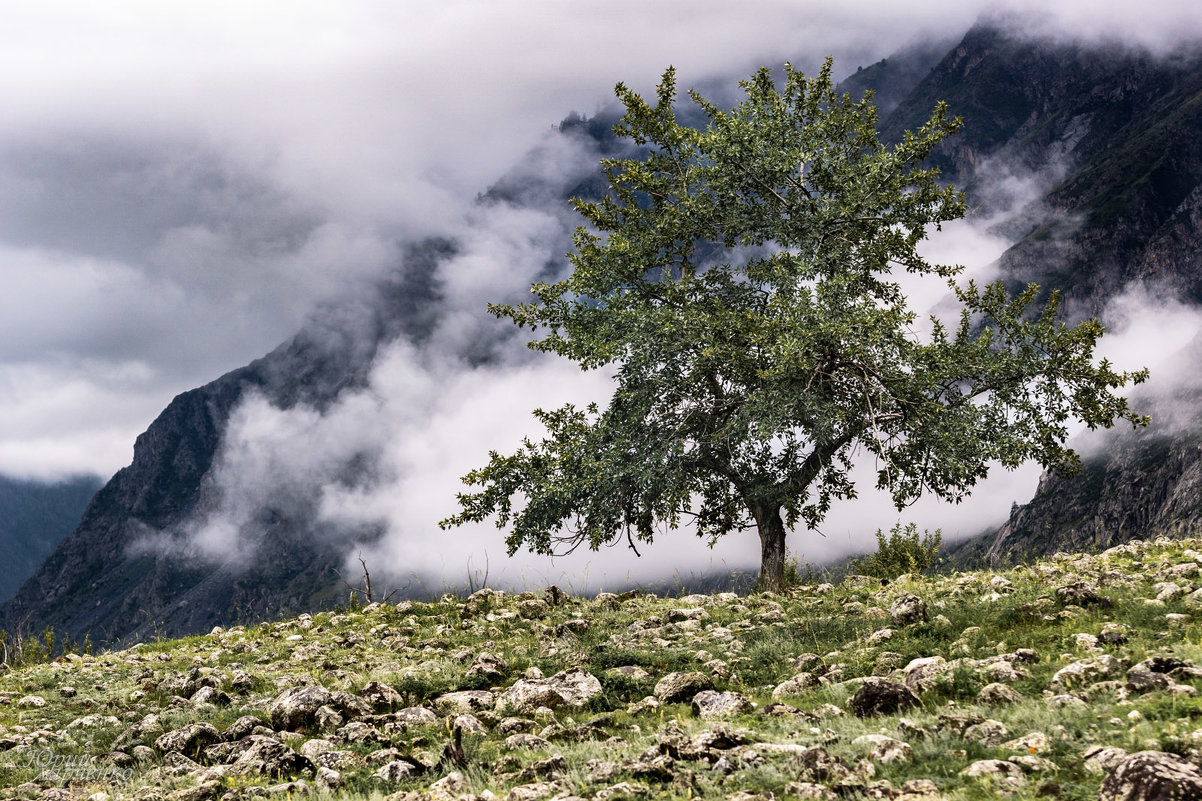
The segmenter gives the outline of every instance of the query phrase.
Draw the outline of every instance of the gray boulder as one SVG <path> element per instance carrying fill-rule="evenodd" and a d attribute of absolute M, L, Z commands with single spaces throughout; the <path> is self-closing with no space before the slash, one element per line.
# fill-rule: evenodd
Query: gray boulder
<path fill-rule="evenodd" d="M 155 748 L 164 753 L 181 753 L 187 755 L 195 755 L 205 748 L 222 740 L 222 736 L 216 727 L 206 722 L 201 722 L 187 725 L 182 729 L 164 734 L 155 741 Z"/>
<path fill-rule="evenodd" d="M 578 709 L 584 707 L 589 700 L 602 692 L 602 686 L 596 677 L 584 670 L 577 669 L 561 672 L 549 678 L 533 679 L 521 679 L 503 692 L 497 702 L 498 710 L 530 714 L 540 707 L 554 708 L 564 706 Z"/>
<path fill-rule="evenodd" d="M 891 714 L 920 704 L 920 699 L 905 685 L 877 677 L 868 677 L 860 686 L 849 701 L 849 708 L 859 717 L 868 717 L 880 714 Z"/>
<path fill-rule="evenodd" d="M 311 772 L 314 766 L 309 759 L 273 738 L 252 734 L 248 739 L 252 742 L 237 758 L 234 763 L 234 770 L 242 775 L 289 776 L 305 772 Z"/>
<path fill-rule="evenodd" d="M 496 704 L 496 698 L 492 692 L 481 690 L 467 690 L 447 693 L 439 696 L 433 700 L 434 708 L 444 714 L 467 714 L 486 709 L 490 709 Z"/>
<path fill-rule="evenodd" d="M 890 609 L 890 617 L 895 625 L 902 626 L 920 622 L 925 622 L 928 618 L 928 610 L 925 601 L 919 596 L 907 593 L 896 599 Z"/>
<path fill-rule="evenodd" d="M 976 778 L 982 778 L 993 779 L 1012 788 L 1021 788 L 1026 786 L 1026 781 L 1022 767 L 1012 762 L 994 759 L 987 759 L 983 760 L 977 760 L 961 771 L 961 775 Z"/>
<path fill-rule="evenodd" d="M 754 710 L 754 706 L 748 698 L 738 692 L 719 692 L 712 690 L 703 690 L 694 696 L 691 704 L 693 713 L 703 719 L 716 719 L 748 714 Z"/>
<path fill-rule="evenodd" d="M 358 696 L 370 706 L 375 712 L 388 712 L 403 705 L 405 699 L 394 689 L 385 683 L 377 681 L 371 681 L 359 691 Z"/>
<path fill-rule="evenodd" d="M 706 675 L 699 672 L 673 672 L 661 678 L 652 691 L 661 703 L 674 703 L 690 700 L 699 692 L 713 689 L 712 680 Z"/>
<path fill-rule="evenodd" d="M 1023 697 L 1014 689 L 1004 684 L 995 682 L 988 684 L 979 691 L 976 698 L 977 703 L 984 705 L 997 706 L 1021 702 Z"/>
<path fill-rule="evenodd" d="M 866 749 L 869 758 L 885 763 L 898 762 L 908 762 L 913 760 L 913 748 L 907 743 L 885 735 L 872 733 L 859 736 L 853 740 L 852 745 Z"/>
<path fill-rule="evenodd" d="M 325 688 L 317 686 L 302 686 L 288 689 L 275 698 L 271 704 L 270 711 L 273 729 L 284 731 L 296 731 L 312 725 L 318 709 L 331 703 L 332 699 L 331 694 Z"/>
<path fill-rule="evenodd" d="M 1049 686 L 1054 691 L 1079 689 L 1101 680 L 1115 678 L 1123 674 L 1126 668 L 1126 663 L 1112 656 L 1105 654 L 1100 656 L 1078 660 L 1062 668 L 1054 674 Z"/>
<path fill-rule="evenodd" d="M 393 760 L 385 764 L 376 771 L 372 776 L 386 783 L 393 784 L 402 782 L 418 775 L 422 772 L 418 766 L 409 761 Z"/>
<path fill-rule="evenodd" d="M 1202 797 L 1202 773 L 1191 763 L 1171 754 L 1155 751 L 1145 751 L 1132 754 L 1119 760 L 1109 769 L 1099 792 L 1099 801 L 1179 801 L 1199 801 Z"/>
<path fill-rule="evenodd" d="M 392 719 L 406 727 L 430 725 L 438 722 L 438 717 L 430 710 L 424 707 L 416 706 L 414 707 L 407 707 L 399 710 L 393 714 Z"/>
<path fill-rule="evenodd" d="M 953 673 L 955 665 L 947 661 L 942 656 L 918 657 L 904 667 L 904 684 L 915 693 L 922 693 L 944 680 Z"/>
<path fill-rule="evenodd" d="M 821 682 L 812 672 L 801 672 L 773 688 L 772 697 L 776 699 L 803 695 L 810 689 L 820 686 Z"/>

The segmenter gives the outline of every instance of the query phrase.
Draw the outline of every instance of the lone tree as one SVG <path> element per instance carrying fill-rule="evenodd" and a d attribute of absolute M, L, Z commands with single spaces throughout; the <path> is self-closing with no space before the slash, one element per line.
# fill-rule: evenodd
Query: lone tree
<path fill-rule="evenodd" d="M 878 487 L 889 491 L 900 510 L 926 492 L 959 502 L 994 461 L 1011 469 L 1029 459 L 1067 473 L 1079 468 L 1080 459 L 1065 443 L 1070 419 L 1107 428 L 1119 419 L 1144 423 L 1113 390 L 1144 380 L 1147 372 L 1121 373 L 1092 355 L 1103 328 L 1094 319 L 1069 327 L 1057 319 L 1055 294 L 1039 309 L 1035 284 L 1012 299 L 1001 285 L 956 284 L 961 266 L 929 264 L 915 250 L 931 228 L 965 214 L 964 197 L 922 164 L 935 146 L 961 126 L 940 104 L 926 124 L 891 148 L 879 142 L 871 96 L 858 101 L 834 92 L 830 60 L 810 79 L 786 65 L 782 91 L 766 68 L 741 83 L 747 98 L 727 112 L 691 91 L 707 120 L 702 130 L 678 122 L 674 70 L 664 73 L 654 106 L 619 83 L 615 91 L 627 110 L 614 129 L 639 146 L 637 157 L 603 160 L 610 191 L 598 201 L 572 200 L 589 225 L 576 229 L 570 277 L 532 286 L 533 302 L 489 309 L 541 334 L 529 346 L 572 358 L 585 370 L 615 365 L 617 386 L 607 408 L 534 410 L 549 435 L 538 443 L 527 439 L 513 456 L 490 453 L 490 462 L 463 479 L 480 490 L 459 495 L 460 513 L 442 522 L 445 527 L 496 517 L 511 554 L 524 545 L 539 554 L 625 541 L 651 541 L 658 527 L 675 528 L 688 518 L 711 544 L 722 534 L 756 526 L 761 544 L 761 586 L 776 589 L 783 581 L 786 531 L 800 522 L 814 530 L 835 500 L 856 497 L 852 460 L 872 457 Z M 960 305 L 958 324 L 917 318 L 895 277 L 902 271 L 946 281 Z"/>

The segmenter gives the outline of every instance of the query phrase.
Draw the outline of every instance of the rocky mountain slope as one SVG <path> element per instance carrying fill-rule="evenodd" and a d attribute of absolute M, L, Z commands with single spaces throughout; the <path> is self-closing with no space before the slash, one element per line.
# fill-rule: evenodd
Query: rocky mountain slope
<path fill-rule="evenodd" d="M 1003 258 L 1003 270 L 1014 281 L 1036 280 L 1067 292 L 1072 316 L 1095 313 L 1133 278 L 1152 280 L 1188 300 L 1202 298 L 1198 259 L 1202 162 L 1193 144 L 1202 129 L 1202 69 L 1195 51 L 1166 56 L 1032 39 L 1008 33 L 996 22 L 977 25 L 941 58 L 920 48 L 860 71 L 848 88 L 879 87 L 886 106 L 896 104 L 882 128 L 891 137 L 923 120 L 936 100 L 945 99 L 966 121 L 965 131 L 938 157 L 950 177 L 967 187 L 981 213 L 998 211 L 1036 187 L 1036 200 L 1021 205 L 1004 226 L 1019 241 Z M 295 613 L 329 603 L 343 583 L 334 573 L 344 555 L 334 545 L 339 538 L 370 537 L 371 532 L 332 532 L 314 523 L 314 487 L 289 488 L 255 515 L 260 557 L 247 567 L 196 560 L 182 539 L 171 549 L 180 525 L 216 504 L 213 463 L 232 409 L 252 392 L 285 409 L 302 402 L 321 410 L 348 388 L 362 387 L 378 348 L 396 337 L 420 339 L 440 312 L 437 265 L 455 243 L 429 242 L 413 248 L 404 273 L 384 282 L 371 303 L 333 309 L 276 352 L 174 400 L 136 444 L 134 460 L 99 493 L 81 524 L 0 611 L 0 629 L 25 630 L 50 625 L 78 639 L 88 632 L 95 641 L 128 640 L 156 631 L 179 635 L 248 619 Z M 1059 550 L 1063 543 L 1109 542 L 1177 524 L 1192 485 L 1177 479 L 1197 471 L 1197 451 L 1181 438 L 1171 459 L 1159 459 L 1155 437 L 1143 437 L 1117 453 L 1127 466 L 1102 455 L 1090 465 L 1112 479 L 1083 477 L 1076 485 L 1048 478 L 1024 520 L 995 542 L 994 552 Z M 597 192 L 595 168 L 586 175 L 531 179 L 519 170 L 482 196 L 481 203 L 561 203 L 563 192 Z M 599 154 L 616 145 L 601 120 L 568 119 L 560 132 L 593 143 Z M 1091 514 L 1088 503 L 1100 494 L 1129 504 L 1116 530 L 1114 514 Z M 168 539 L 165 548 L 141 551 L 135 546 L 149 534 Z M 369 465 L 349 464 L 342 480 L 352 487 Z M 997 189 L 1017 184 L 1028 188 L 1017 194 Z M 474 358 L 488 359 L 486 342 Z"/>
<path fill-rule="evenodd" d="M 1136 284 L 1153 297 L 1197 303 L 1202 297 L 1202 160 L 1194 144 L 1202 128 L 1202 61 L 1196 48 L 1161 56 L 1128 49 L 1057 45 L 1008 33 L 1002 28 L 981 24 L 967 34 L 885 121 L 884 130 L 895 137 L 919 122 L 933 102 L 943 98 L 965 121 L 964 133 L 947 144 L 937 159 L 950 178 L 964 186 L 983 214 L 992 213 L 1038 186 L 1036 196 L 998 225 L 1017 242 L 1000 258 L 1001 274 L 1016 286 L 1030 282 L 1062 292 L 1070 319 L 1099 315 L 1116 296 Z M 1199 477 L 1202 473 L 1202 397 L 1192 378 L 1135 395 L 1153 421 L 1147 430 L 1121 432 L 1092 446 L 1079 477 L 1045 475 L 1032 502 L 1017 508 L 1002 528 L 952 549 L 953 561 L 967 565 L 974 556 L 1005 563 L 1062 550 L 1101 548 L 1149 534 L 1195 530 L 1199 521 Z M 1196 344 L 1175 365 L 1182 376 L 1190 377 L 1200 351 Z"/>
<path fill-rule="evenodd" d="M 363 386 L 378 347 L 400 335 L 418 336 L 437 285 L 428 279 L 435 263 L 451 246 L 436 240 L 410 249 L 409 272 L 381 285 L 374 306 L 328 309 L 292 340 L 271 353 L 204 386 L 177 396 L 135 443 L 134 459 L 101 489 L 76 528 L 0 611 L 0 629 L 22 632 L 49 626 L 78 640 L 89 634 L 94 641 L 106 642 L 156 631 L 183 633 L 207 629 L 216 623 L 290 613 L 327 604 L 341 584 L 333 570 L 341 566 L 342 551 L 314 531 L 313 497 L 280 498 L 278 508 L 261 511 L 261 558 L 251 565 L 220 565 L 171 551 L 140 552 L 130 547 L 148 532 L 172 532 L 178 524 L 213 503 L 212 473 L 222 434 L 232 411 L 250 392 L 260 394 L 282 409 L 304 403 L 319 409 L 332 403 L 344 389 Z"/>
<path fill-rule="evenodd" d="M 98 477 L 81 477 L 57 483 L 46 483 L 16 480 L 0 476 L 0 553 L 6 556 L 0 566 L 0 601 L 9 598 L 26 579 L 30 577 L 63 539 L 78 525 L 87 505 L 102 483 Z"/>
<path fill-rule="evenodd" d="M 1122 800 L 1202 797 L 1202 648 L 1202 540 L 1125 543 L 1097 555 L 1063 554 L 1009 571 L 900 577 L 887 585 L 867 577 L 795 587 L 783 594 L 655 596 L 633 593 L 578 599 L 555 587 L 513 596 L 489 590 L 429 603 L 370 604 L 274 622 L 215 629 L 207 635 L 55 660 L 0 674 L 0 798 L 221 801 L 327 793 L 329 797 L 419 801 L 685 799 L 866 798 L 925 801 L 995 797 Z"/>
<path fill-rule="evenodd" d="M 1097 314 L 1109 299 L 1134 279 L 1156 281 L 1194 300 L 1202 298 L 1202 256 L 1199 249 L 1199 200 L 1202 196 L 1202 156 L 1193 144 L 1202 125 L 1202 60 L 1196 49 L 1160 56 L 1121 48 L 1060 44 L 1014 35 L 998 27 L 976 26 L 918 85 L 884 123 L 884 132 L 893 136 L 922 123 L 934 103 L 943 99 L 965 122 L 963 134 L 946 142 L 935 162 L 986 211 L 1012 199 L 998 184 L 1006 176 L 1033 179 L 1041 190 L 1036 200 L 1005 223 L 1006 230 L 1020 241 L 1002 257 L 1003 273 L 1017 281 L 1037 281 L 1048 288 L 1059 289 L 1085 313 Z"/>

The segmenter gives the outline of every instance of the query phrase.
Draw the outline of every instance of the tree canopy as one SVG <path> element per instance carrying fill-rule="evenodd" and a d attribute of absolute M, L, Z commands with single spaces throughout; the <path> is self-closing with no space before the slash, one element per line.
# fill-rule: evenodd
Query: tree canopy
<path fill-rule="evenodd" d="M 1011 469 L 1030 459 L 1068 473 L 1079 467 L 1079 456 L 1066 444 L 1072 419 L 1093 427 L 1145 422 L 1116 391 L 1147 374 L 1117 372 L 1093 353 L 1103 328 L 1093 319 L 1070 326 L 1058 320 L 1056 295 L 1042 302 L 1034 284 L 1012 298 L 1001 283 L 957 282 L 963 267 L 927 263 L 916 249 L 930 231 L 965 214 L 964 197 L 923 164 L 934 147 L 961 126 L 940 104 L 927 123 L 890 147 L 880 142 L 871 94 L 857 101 L 834 90 L 830 60 L 811 78 L 786 65 L 781 89 L 766 67 L 741 84 L 746 98 L 727 111 L 691 91 L 705 117 L 704 128 L 678 120 L 675 72 L 668 68 L 651 103 L 619 83 L 615 90 L 626 110 L 614 130 L 637 145 L 635 155 L 601 161 L 610 191 L 598 200 L 572 200 L 585 222 L 575 233 L 570 274 L 562 281 L 534 284 L 532 302 L 489 308 L 538 334 L 530 347 L 574 359 L 584 370 L 613 365 L 617 384 L 608 406 L 534 411 L 548 436 L 524 441 L 515 454 L 491 453 L 488 464 L 463 478 L 475 491 L 459 494 L 461 510 L 443 526 L 489 519 L 508 529 L 507 547 L 551 554 L 560 549 L 652 540 L 657 530 L 689 523 L 708 541 L 755 526 L 761 543 L 761 582 L 770 588 L 782 582 L 787 529 L 819 526 L 834 500 L 856 497 L 852 461 L 869 458 L 876 466 L 876 482 L 902 508 L 927 492 L 958 502 L 995 463 Z M 961 307 L 957 321 L 918 317 L 897 279 L 901 271 L 944 281 Z"/>

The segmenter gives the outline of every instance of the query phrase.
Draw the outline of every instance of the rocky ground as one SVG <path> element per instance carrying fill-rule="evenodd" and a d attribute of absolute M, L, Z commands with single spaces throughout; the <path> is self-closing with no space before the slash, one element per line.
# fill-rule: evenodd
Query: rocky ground
<path fill-rule="evenodd" d="M 296 796 L 406 799 L 679 799 L 870 798 L 927 801 L 991 797 L 1139 799 L 1202 798 L 1202 647 L 1202 541 L 1161 541 L 1122 545 L 1098 555 L 1061 555 L 1010 571 L 903 577 L 889 584 L 855 575 L 840 584 L 807 584 L 783 594 L 660 597 L 631 593 L 579 600 L 558 589 L 512 595 L 487 590 L 435 603 L 375 604 L 94 655 L 73 656 L 0 674 L 0 798 L 177 799 L 184 801 Z"/>

